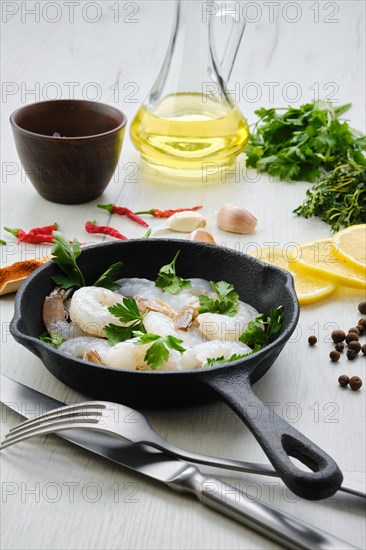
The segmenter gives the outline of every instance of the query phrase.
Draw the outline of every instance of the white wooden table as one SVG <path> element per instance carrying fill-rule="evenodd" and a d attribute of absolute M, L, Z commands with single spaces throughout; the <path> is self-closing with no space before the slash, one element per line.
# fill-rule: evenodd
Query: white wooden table
<path fill-rule="evenodd" d="M 1 226 L 31 227 L 58 221 L 65 235 L 87 241 L 83 225 L 89 218 L 107 222 L 107 214 L 96 209 L 97 202 L 124 204 L 135 210 L 203 204 L 209 227 L 218 243 L 246 250 L 250 243 L 284 246 L 330 235 L 328 226 L 317 220 L 303 220 L 291 212 L 303 199 L 308 184 L 272 182 L 266 177 L 247 172 L 240 157 L 236 177 L 217 186 L 173 186 L 161 179 L 154 180 L 139 166 L 139 157 L 126 134 L 118 171 L 102 197 L 96 202 L 78 206 L 55 205 L 40 198 L 20 168 L 8 120 L 10 113 L 23 104 L 56 97 L 96 99 L 119 106 L 131 120 L 157 75 L 169 38 L 174 4 L 168 1 L 98 2 L 2 1 L 2 136 Z M 5 549 L 239 549 L 280 548 L 275 544 L 189 499 L 151 481 L 49 436 L 46 440 L 32 440 L 1 453 L 1 547 Z M 229 87 L 240 92 L 240 108 L 252 123 L 255 109 L 261 106 L 299 104 L 320 96 L 354 104 L 348 115 L 353 126 L 365 131 L 365 5 L 362 1 L 304 2 L 247 2 L 248 25 Z M 358 319 L 357 303 L 364 297 L 359 291 L 340 289 L 331 297 L 312 306 L 303 307 L 297 331 L 271 370 L 256 385 L 256 393 L 279 413 L 327 451 L 345 471 L 365 472 L 365 388 L 358 392 L 341 389 L 336 380 L 341 373 L 365 377 L 365 360 L 359 356 L 352 364 L 344 358 L 336 365 L 329 363 L 329 336 L 334 327 L 350 328 Z M 265 456 L 249 432 L 225 405 L 217 403 L 208 406 L 170 412 L 146 411 L 150 422 L 162 435 L 181 446 L 205 453 L 265 462 Z M 276 479 L 237 474 L 202 467 L 202 471 L 218 474 L 255 496 L 365 549 L 364 501 L 339 494 L 323 502 L 306 502 L 295 497 Z M 84 398 L 54 378 L 36 357 L 15 342 L 8 332 L 13 311 L 14 295 L 1 298 L 1 372 L 61 400 L 72 401 Z M 256 214 L 259 226 L 253 236 L 236 236 L 217 230 L 214 213 L 225 201 L 240 204 Z M 40 255 L 46 250 L 37 246 L 1 246 L 1 266 Z M 142 236 L 142 228 L 116 216 L 112 224 L 131 237 Z M 19 420 L 3 408 L 2 435 Z M 306 342 L 309 334 L 317 334 L 318 345 L 311 349 Z"/>

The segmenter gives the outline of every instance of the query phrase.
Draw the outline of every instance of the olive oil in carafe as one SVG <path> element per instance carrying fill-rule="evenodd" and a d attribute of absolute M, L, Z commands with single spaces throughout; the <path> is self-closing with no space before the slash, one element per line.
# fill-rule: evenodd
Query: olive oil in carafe
<path fill-rule="evenodd" d="M 170 171 L 183 170 L 191 173 L 200 171 L 205 163 L 231 164 L 235 158 L 245 147 L 249 138 L 249 131 L 247 123 L 236 104 L 232 105 L 198 93 L 179 93 L 169 95 L 154 106 L 153 110 L 149 110 L 148 106 L 142 105 L 131 125 L 131 138 L 135 146 L 140 152 L 145 161 L 158 167 Z"/>

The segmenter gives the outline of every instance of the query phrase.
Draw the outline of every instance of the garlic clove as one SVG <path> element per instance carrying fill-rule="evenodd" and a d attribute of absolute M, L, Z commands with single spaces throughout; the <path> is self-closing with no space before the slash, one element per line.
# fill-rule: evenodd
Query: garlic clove
<path fill-rule="evenodd" d="M 221 207 L 217 215 L 217 223 L 219 228 L 225 231 L 243 234 L 250 234 L 254 232 L 257 224 L 257 219 L 252 213 L 236 205 L 230 204 L 228 203 Z"/>
<path fill-rule="evenodd" d="M 188 239 L 192 241 L 204 242 L 209 243 L 215 243 L 215 241 L 212 235 L 208 232 L 200 228 L 198 228 L 189 235 Z"/>
<path fill-rule="evenodd" d="M 200 214 L 194 211 L 182 211 L 174 214 L 168 218 L 164 224 L 153 231 L 154 234 L 161 231 L 169 230 L 179 232 L 190 233 L 198 228 L 202 228 L 206 226 L 206 221 L 204 217 Z"/>

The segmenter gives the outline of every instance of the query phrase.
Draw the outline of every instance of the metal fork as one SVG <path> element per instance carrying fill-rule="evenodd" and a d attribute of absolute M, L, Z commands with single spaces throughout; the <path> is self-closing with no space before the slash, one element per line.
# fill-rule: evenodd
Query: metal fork
<path fill-rule="evenodd" d="M 11 429 L 0 446 L 0 450 L 35 436 L 45 435 L 64 430 L 87 429 L 109 434 L 133 444 L 145 444 L 163 451 L 178 458 L 193 462 L 231 470 L 262 475 L 279 477 L 276 471 L 264 465 L 199 454 L 178 447 L 170 443 L 154 431 L 148 423 L 144 415 L 129 407 L 110 402 L 101 401 L 77 403 L 60 407 L 26 421 Z M 365 494 L 351 486 L 348 488 L 344 483 L 339 490 L 358 496 L 365 496 Z"/>
<path fill-rule="evenodd" d="M 145 444 L 163 451 L 176 457 L 193 462 L 222 468 L 250 473 L 257 473 L 270 476 L 276 475 L 275 471 L 265 465 L 249 463 L 218 457 L 203 455 L 179 448 L 169 442 L 154 431 L 143 414 L 127 406 L 104 401 L 76 403 L 57 408 L 23 422 L 10 430 L 1 444 L 0 450 L 35 436 L 46 435 L 58 431 L 80 429 L 87 429 L 109 434 L 128 442 L 136 444 Z"/>

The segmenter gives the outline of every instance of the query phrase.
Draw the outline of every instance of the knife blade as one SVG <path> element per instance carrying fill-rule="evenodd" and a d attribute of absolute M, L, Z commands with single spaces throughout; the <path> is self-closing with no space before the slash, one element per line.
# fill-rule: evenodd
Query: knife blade
<path fill-rule="evenodd" d="M 194 494 L 200 502 L 236 520 L 248 527 L 292 550 L 311 550 L 315 547 L 319 550 L 354 549 L 355 547 L 322 530 L 312 526 L 268 504 L 253 499 L 243 491 L 237 489 L 219 479 L 203 475 L 197 467 L 144 445 L 123 445 L 119 440 L 107 435 L 85 430 L 57 432 L 57 435 L 66 440 L 135 471 L 164 483 L 176 491 Z M 65 404 L 2 375 L 1 376 L 1 402 L 8 407 L 27 419 Z"/>

